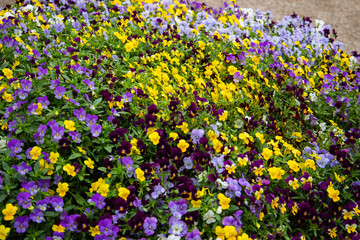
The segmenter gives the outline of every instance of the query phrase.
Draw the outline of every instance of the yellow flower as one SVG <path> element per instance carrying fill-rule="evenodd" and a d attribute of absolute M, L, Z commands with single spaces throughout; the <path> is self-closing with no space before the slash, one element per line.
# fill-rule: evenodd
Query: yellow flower
<path fill-rule="evenodd" d="M 241 166 L 246 166 L 247 165 L 249 160 L 248 159 L 246 156 L 243 158 L 239 157 L 237 158 L 238 162 L 240 165 Z"/>
<path fill-rule="evenodd" d="M 5 68 L 2 70 L 5 76 L 9 79 L 13 78 L 13 74 L 12 76 L 13 72 L 13 71 L 7 68 Z"/>
<path fill-rule="evenodd" d="M 315 161 L 311 159 L 307 159 L 305 162 L 305 167 L 308 168 L 313 168 L 311 169 L 316 170 L 315 163 Z"/>
<path fill-rule="evenodd" d="M 58 187 L 56 190 L 57 194 L 58 192 L 60 197 L 64 197 L 69 189 L 68 187 L 68 183 L 63 183 L 59 182 Z"/>
<path fill-rule="evenodd" d="M 271 177 L 271 179 L 276 179 L 281 180 L 283 175 L 285 174 L 285 171 L 278 167 L 272 167 L 268 169 L 268 171 Z"/>
<path fill-rule="evenodd" d="M 343 181 L 346 179 L 346 176 L 340 176 L 335 172 L 334 172 L 336 180 L 341 183 Z"/>
<path fill-rule="evenodd" d="M 5 240 L 7 236 L 10 231 L 10 228 L 3 226 L 5 225 L 0 225 L 0 238 L 1 240 Z"/>
<path fill-rule="evenodd" d="M 77 129 L 73 126 L 75 126 L 75 122 L 67 120 L 64 121 L 65 128 L 69 130 L 70 131 L 74 131 Z"/>
<path fill-rule="evenodd" d="M 67 174 L 73 176 L 73 177 L 76 176 L 75 167 L 69 164 L 68 164 L 64 166 L 63 169 L 63 170 L 67 172 Z"/>
<path fill-rule="evenodd" d="M 87 158 L 89 159 L 84 161 L 85 165 L 91 169 L 94 169 L 94 164 L 93 166 L 94 162 L 94 161 L 89 158 Z"/>
<path fill-rule="evenodd" d="M 81 147 L 77 147 L 80 153 L 84 154 L 88 153 Z"/>
<path fill-rule="evenodd" d="M 238 236 L 237 240 L 251 240 L 253 239 L 249 237 L 248 234 L 244 233 L 243 232 L 241 236 Z"/>
<path fill-rule="evenodd" d="M 237 232 L 235 227 L 233 226 L 226 226 L 224 227 L 225 237 L 228 239 L 233 239 L 235 240 L 237 235 Z"/>
<path fill-rule="evenodd" d="M 12 102 L 13 100 L 12 96 L 10 96 L 12 95 L 7 93 L 7 92 L 4 92 L 3 96 L 1 97 L 8 102 Z"/>
<path fill-rule="evenodd" d="M 94 226 L 96 227 L 90 227 L 89 231 L 91 234 L 91 236 L 94 236 L 102 234 L 101 233 L 98 225 Z"/>
<path fill-rule="evenodd" d="M 191 200 L 191 203 L 193 207 L 197 207 L 201 208 L 201 201 L 202 203 L 201 199 L 197 200 Z"/>
<path fill-rule="evenodd" d="M 144 175 L 144 171 L 142 169 L 138 168 L 137 168 L 135 172 L 136 173 L 136 177 L 141 181 L 144 181 L 145 179 Z"/>
<path fill-rule="evenodd" d="M 130 52 L 134 47 L 133 43 L 131 42 L 129 42 L 125 44 L 125 46 L 126 52 Z"/>
<path fill-rule="evenodd" d="M 221 114 L 223 115 L 219 115 L 219 120 L 221 121 L 225 121 L 227 119 L 228 113 L 229 112 L 225 111 Z"/>
<path fill-rule="evenodd" d="M 5 215 L 4 220 L 6 221 L 10 221 L 14 219 L 14 215 L 15 215 L 18 209 L 15 205 L 14 207 L 11 203 L 8 203 L 6 206 L 6 208 L 2 210 L 2 213 Z"/>
<path fill-rule="evenodd" d="M 178 147 L 183 151 L 181 152 L 186 152 L 186 150 L 189 146 L 189 145 L 185 140 L 181 139 L 177 145 L 177 147 Z"/>
<path fill-rule="evenodd" d="M 149 135 L 149 138 L 155 146 L 156 145 L 158 144 L 160 139 L 160 134 L 159 136 L 158 132 L 154 132 Z"/>
<path fill-rule="evenodd" d="M 103 184 L 100 184 L 98 190 L 96 191 L 104 197 L 106 197 L 108 192 L 109 192 L 109 185 L 105 183 L 101 183 Z"/>
<path fill-rule="evenodd" d="M 186 134 L 188 131 L 189 133 L 188 124 L 185 122 L 183 122 L 182 125 L 176 127 L 179 128 Z"/>
<path fill-rule="evenodd" d="M 127 201 L 127 198 L 130 194 L 130 192 L 127 188 L 121 187 L 119 188 L 118 189 L 118 196 L 122 198 L 126 201 Z"/>
<path fill-rule="evenodd" d="M 37 160 L 41 154 L 42 149 L 39 147 L 35 146 L 35 148 L 34 146 L 30 152 L 30 156 L 31 155 L 33 160 Z"/>
<path fill-rule="evenodd" d="M 237 68 L 233 66 L 229 66 L 228 69 L 228 73 L 229 71 L 230 75 L 234 75 L 238 70 Z"/>
<path fill-rule="evenodd" d="M 171 132 L 169 136 L 171 138 L 174 140 L 176 140 L 178 138 L 178 134 L 174 132 Z"/>
<path fill-rule="evenodd" d="M 60 232 L 61 233 L 65 232 L 65 227 L 64 227 L 59 224 L 60 225 L 54 225 L 52 226 L 52 230 L 55 232 Z"/>
<path fill-rule="evenodd" d="M 287 163 L 290 169 L 294 171 L 294 172 L 298 172 L 300 170 L 299 168 L 299 164 L 294 160 L 289 160 Z"/>
<path fill-rule="evenodd" d="M 200 49 L 203 50 L 205 49 L 205 43 L 203 41 L 199 41 L 198 44 Z"/>
<path fill-rule="evenodd" d="M 224 210 L 229 208 L 230 207 L 229 204 L 231 200 L 231 199 L 226 197 L 224 194 L 220 193 L 221 194 L 218 194 L 219 203 Z"/>
<path fill-rule="evenodd" d="M 264 139 L 264 135 L 260 133 L 256 133 L 255 136 L 259 139 L 262 144 L 264 144 L 265 140 Z"/>
<path fill-rule="evenodd" d="M 216 152 L 217 153 L 221 152 L 221 147 L 222 149 L 223 145 L 218 139 L 215 139 L 212 141 L 214 146 L 213 146 Z"/>
<path fill-rule="evenodd" d="M 332 185 L 332 184 L 331 182 L 327 189 L 328 194 L 329 198 L 330 198 L 335 202 L 339 201 L 340 199 L 339 194 L 340 194 L 339 190 L 335 190 Z"/>
<path fill-rule="evenodd" d="M 355 213 L 354 211 L 350 211 L 350 212 L 345 209 L 343 209 L 343 212 L 342 210 L 344 220 L 350 219 L 351 221 Z"/>
<path fill-rule="evenodd" d="M 51 152 L 49 158 L 51 162 L 51 163 L 55 164 L 57 161 L 60 155 L 58 154 L 60 153 L 57 153 Z"/>
<path fill-rule="evenodd" d="M 272 155 L 273 155 L 273 151 L 271 149 L 265 148 L 264 148 L 262 153 L 262 157 L 263 156 L 265 160 L 269 160 Z"/>
<path fill-rule="evenodd" d="M 331 229 L 328 229 L 328 233 L 331 238 L 333 238 L 337 237 L 337 228 L 335 227 Z"/>
<path fill-rule="evenodd" d="M 356 232 L 357 225 L 355 224 L 349 225 L 351 224 L 346 224 L 345 227 L 346 228 L 348 233 L 350 234 L 351 233 Z"/>
<path fill-rule="evenodd" d="M 216 226 L 215 231 L 216 236 L 217 234 L 217 239 L 225 239 L 225 233 L 224 228 L 220 227 L 221 226 Z"/>

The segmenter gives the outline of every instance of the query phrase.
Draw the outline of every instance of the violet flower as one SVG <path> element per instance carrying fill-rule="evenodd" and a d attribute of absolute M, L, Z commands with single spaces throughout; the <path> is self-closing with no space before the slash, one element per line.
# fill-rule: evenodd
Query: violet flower
<path fill-rule="evenodd" d="M 144 221 L 144 226 L 143 224 L 144 232 L 147 236 L 153 235 L 154 234 L 157 227 L 157 225 L 158 221 L 156 217 L 146 217 Z"/>
<path fill-rule="evenodd" d="M 16 218 L 14 224 L 14 228 L 15 228 L 17 233 L 22 233 L 26 232 L 26 231 L 29 226 L 29 217 L 27 216 L 21 216 Z"/>

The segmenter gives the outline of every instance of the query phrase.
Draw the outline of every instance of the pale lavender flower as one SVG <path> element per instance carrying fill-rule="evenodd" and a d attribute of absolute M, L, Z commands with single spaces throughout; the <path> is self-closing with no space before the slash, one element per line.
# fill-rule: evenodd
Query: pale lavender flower
<path fill-rule="evenodd" d="M 158 221 L 156 217 L 146 217 L 144 221 L 144 226 L 143 224 L 144 232 L 147 236 L 153 235 L 154 234 L 157 227 L 157 225 Z"/>

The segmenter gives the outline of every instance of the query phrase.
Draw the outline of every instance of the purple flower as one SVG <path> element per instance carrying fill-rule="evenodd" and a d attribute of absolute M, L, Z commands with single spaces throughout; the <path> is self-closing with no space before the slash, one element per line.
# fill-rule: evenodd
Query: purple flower
<path fill-rule="evenodd" d="M 203 137 L 205 132 L 203 129 L 193 129 L 191 133 L 191 137 L 192 141 L 194 144 L 198 144 L 201 137 Z"/>
<path fill-rule="evenodd" d="M 234 179 L 228 177 L 226 180 L 228 183 L 229 184 L 227 194 L 229 195 L 228 197 L 232 198 L 234 194 L 236 197 L 240 197 L 241 195 L 241 191 L 242 189 L 238 182 L 238 180 Z"/>
<path fill-rule="evenodd" d="M 79 216 L 78 214 L 73 214 L 75 215 L 69 215 L 71 216 L 66 215 L 64 220 L 62 222 L 61 220 L 61 225 L 66 227 L 67 228 L 71 231 L 72 231 L 72 232 L 76 230 L 77 228 L 76 218 L 80 217 Z"/>
<path fill-rule="evenodd" d="M 40 103 L 43 109 L 48 109 L 48 107 L 50 103 L 47 97 L 48 96 L 42 96 L 44 97 L 39 97 L 37 98 L 37 102 Z"/>
<path fill-rule="evenodd" d="M 54 93 L 56 99 L 61 99 L 63 96 L 66 90 L 66 88 L 61 86 L 60 87 L 56 87 Z"/>
<path fill-rule="evenodd" d="M 31 182 L 23 182 L 21 185 L 22 187 L 28 191 L 31 195 L 32 196 L 34 196 L 38 191 L 37 189 L 38 187 L 35 183 L 34 181 L 29 181 Z"/>
<path fill-rule="evenodd" d="M 46 199 L 37 201 L 36 205 L 38 209 L 39 209 L 44 212 L 45 210 L 46 212 L 47 206 L 49 203 L 49 198 L 44 198 Z"/>
<path fill-rule="evenodd" d="M 99 209 L 101 209 L 105 207 L 106 203 L 104 202 L 105 198 L 106 197 L 104 197 L 98 193 L 94 194 L 91 198 L 91 199 Z"/>
<path fill-rule="evenodd" d="M 96 115 L 87 114 L 86 117 L 85 121 L 87 126 L 90 127 L 93 125 L 95 125 L 98 118 Z"/>
<path fill-rule="evenodd" d="M 93 137 L 98 137 L 100 134 L 102 130 L 102 126 L 100 125 L 91 125 L 91 130 L 90 130 Z"/>
<path fill-rule="evenodd" d="M 55 126 L 51 128 L 52 132 L 52 136 L 55 142 L 57 142 L 61 139 L 64 134 L 65 129 L 63 128 L 65 127 L 59 126 L 57 127 Z"/>
<path fill-rule="evenodd" d="M 81 138 L 81 133 L 79 133 L 75 131 L 70 131 L 69 134 L 69 136 L 71 136 L 73 141 L 77 143 L 80 143 L 82 141 Z"/>
<path fill-rule="evenodd" d="M 170 234 L 171 234 L 182 237 L 185 236 L 188 230 L 188 228 L 185 222 L 182 221 L 175 217 L 171 217 L 169 222 L 170 228 L 168 232 Z"/>
<path fill-rule="evenodd" d="M 7 143 L 7 147 L 13 152 L 16 153 L 20 153 L 22 150 L 20 141 L 16 139 L 13 139 Z"/>
<path fill-rule="evenodd" d="M 325 168 L 325 166 L 329 163 L 329 159 L 324 155 L 326 154 L 320 154 L 319 157 L 321 158 L 316 160 L 316 164 L 321 168 Z"/>
<path fill-rule="evenodd" d="M 48 121 L 47 124 L 50 128 L 57 127 L 60 125 L 54 120 L 50 120 L 52 121 Z"/>
<path fill-rule="evenodd" d="M 28 114 L 31 115 L 37 115 L 36 109 L 37 111 L 38 105 L 33 103 L 32 103 L 28 106 L 27 111 L 28 109 Z"/>
<path fill-rule="evenodd" d="M 121 160 L 122 165 L 126 166 L 127 169 L 128 167 L 128 169 L 132 167 L 133 163 L 132 159 L 130 157 L 126 156 L 127 157 L 123 157 Z"/>
<path fill-rule="evenodd" d="M 95 90 L 95 83 L 91 81 L 88 79 L 84 79 L 84 83 L 87 84 L 91 91 L 92 89 L 92 91 Z"/>
<path fill-rule="evenodd" d="M 215 167 L 218 173 L 221 174 L 223 172 L 224 164 L 224 155 L 219 156 L 221 157 L 214 157 L 211 161 L 211 162 Z"/>
<path fill-rule="evenodd" d="M 51 89 L 55 89 L 59 84 L 59 79 L 54 79 L 56 80 L 52 80 L 51 79 L 49 88 Z"/>
<path fill-rule="evenodd" d="M 187 204 L 185 199 L 180 199 L 180 200 L 175 202 L 171 200 L 168 206 L 172 213 L 172 215 L 180 219 L 182 215 L 185 215 L 188 208 Z"/>
<path fill-rule="evenodd" d="M 86 113 L 84 109 L 85 108 L 80 108 L 80 110 L 76 109 L 73 111 L 74 116 L 77 118 L 78 118 L 79 121 L 84 121 L 86 118 Z"/>
<path fill-rule="evenodd" d="M 55 174 L 53 183 L 56 185 L 58 185 L 58 183 L 62 180 L 62 176 L 60 175 L 56 175 Z"/>
<path fill-rule="evenodd" d="M 32 204 L 31 203 L 31 199 L 30 201 L 31 194 L 26 192 L 20 192 L 17 197 L 18 204 L 24 208 L 25 209 L 29 208 Z"/>
<path fill-rule="evenodd" d="M 50 184 L 50 179 L 39 179 L 37 182 L 37 184 L 40 189 L 40 191 L 45 192 L 47 192 L 49 190 Z"/>
<path fill-rule="evenodd" d="M 13 165 L 12 166 L 20 175 L 24 176 L 24 175 L 32 170 L 32 167 L 28 165 L 24 162 L 23 162 L 19 165 L 21 166 Z"/>
<path fill-rule="evenodd" d="M 189 240 L 201 240 L 200 231 L 198 229 L 194 229 L 191 233 L 190 231 L 186 236 L 186 239 Z"/>
<path fill-rule="evenodd" d="M 151 196 L 153 199 L 157 199 L 161 194 L 165 193 L 165 189 L 159 184 L 157 185 L 155 185 L 152 194 L 151 192 Z"/>
<path fill-rule="evenodd" d="M 31 220 L 34 222 L 39 223 L 43 222 L 45 220 L 44 218 L 44 214 L 40 209 L 36 208 L 34 211 L 34 212 L 29 215 Z"/>
<path fill-rule="evenodd" d="M 64 203 L 62 198 L 60 197 L 53 197 L 50 202 L 54 208 L 56 210 L 54 211 L 60 212 L 64 211 L 63 210 Z"/>
<path fill-rule="evenodd" d="M 192 161 L 191 157 L 185 157 L 183 160 L 185 168 L 188 169 L 192 169 L 193 165 L 193 161 Z"/>
<path fill-rule="evenodd" d="M 37 72 L 38 78 L 38 79 L 42 79 L 43 76 L 48 74 L 48 73 L 46 68 L 42 68 L 41 66 L 37 69 L 40 71 Z"/>
<path fill-rule="evenodd" d="M 124 103 L 131 102 L 133 97 L 133 94 L 129 93 L 131 92 L 127 92 L 123 94 L 122 99 Z"/>
<path fill-rule="evenodd" d="M 21 216 L 16 218 L 14 224 L 14 228 L 15 228 L 17 233 L 22 233 L 26 232 L 27 227 L 28 229 L 29 223 L 29 217 L 27 216 Z"/>
<path fill-rule="evenodd" d="M 18 94 L 19 98 L 23 100 L 28 96 L 29 92 L 27 91 L 25 91 L 22 89 L 18 92 L 17 96 Z"/>
<path fill-rule="evenodd" d="M 144 221 L 144 226 L 143 224 L 144 232 L 147 236 L 153 235 L 157 227 L 157 225 L 158 221 L 156 217 L 146 217 Z"/>
<path fill-rule="evenodd" d="M 44 137 L 47 129 L 47 125 L 43 124 L 40 124 L 40 125 L 37 130 L 38 134 L 39 132 L 39 137 L 42 137 L 40 138 Z"/>
<path fill-rule="evenodd" d="M 98 224 L 100 232 L 106 236 L 110 235 L 112 233 L 113 225 L 111 220 L 106 218 L 107 219 L 100 220 Z"/>
<path fill-rule="evenodd" d="M 53 24 L 52 26 L 55 30 L 57 33 L 61 33 L 65 27 L 66 26 L 62 23 L 55 23 L 57 24 Z"/>
<path fill-rule="evenodd" d="M 32 83 L 30 80 L 22 80 L 20 81 L 22 88 L 22 90 L 26 92 L 30 92 L 31 91 Z"/>

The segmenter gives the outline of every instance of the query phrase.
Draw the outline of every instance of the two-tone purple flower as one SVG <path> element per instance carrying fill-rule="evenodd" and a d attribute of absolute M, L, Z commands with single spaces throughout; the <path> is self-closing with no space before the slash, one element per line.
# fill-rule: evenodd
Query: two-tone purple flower
<path fill-rule="evenodd" d="M 188 206 L 185 199 L 181 199 L 178 201 L 170 201 L 170 203 L 168 205 L 169 209 L 170 209 L 173 216 L 179 218 L 179 219 L 184 215 L 185 215 L 188 208 Z"/>
<path fill-rule="evenodd" d="M 186 235 L 188 230 L 188 227 L 184 221 L 182 221 L 175 217 L 171 217 L 169 221 L 170 229 L 168 231 L 169 234 L 171 234 L 182 237 Z"/>
<path fill-rule="evenodd" d="M 48 96 L 42 96 L 44 97 L 39 97 L 37 98 L 37 102 L 40 103 L 43 109 L 48 109 L 48 107 L 50 103 L 47 97 Z"/>
<path fill-rule="evenodd" d="M 144 232 L 147 236 L 153 235 L 154 234 L 157 227 L 157 225 L 158 221 L 156 217 L 146 217 L 144 221 L 144 226 L 143 224 Z"/>
<path fill-rule="evenodd" d="M 95 87 L 95 83 L 91 81 L 88 79 L 84 79 L 84 83 L 87 84 L 90 89 L 91 91 L 92 89 L 92 91 L 96 89 Z"/>
<path fill-rule="evenodd" d="M 63 137 L 65 129 L 63 128 L 65 127 L 59 126 L 54 126 L 50 129 L 52 130 L 52 136 L 55 142 L 57 142 Z"/>
<path fill-rule="evenodd" d="M 93 125 L 95 125 L 97 120 L 98 120 L 98 116 L 89 114 L 86 114 L 86 116 L 85 121 L 87 126 L 90 127 Z"/>
<path fill-rule="evenodd" d="M 59 84 L 59 79 L 54 79 L 56 80 L 52 80 L 51 79 L 49 88 L 51 89 L 55 89 Z"/>
<path fill-rule="evenodd" d="M 27 209 L 32 205 L 30 197 L 31 197 L 31 194 L 27 192 L 20 192 L 17 197 L 18 204 L 22 207 L 22 208 Z"/>
<path fill-rule="evenodd" d="M 29 217 L 30 215 L 30 220 L 32 220 L 32 221 L 37 223 L 41 223 L 45 221 L 44 214 L 40 209 L 36 208 L 33 213 L 30 214 Z"/>
<path fill-rule="evenodd" d="M 79 109 L 75 109 L 73 112 L 74 116 L 80 121 L 85 121 L 86 117 L 86 113 L 84 109 L 84 108 L 81 107 L 79 111 Z"/>
<path fill-rule="evenodd" d="M 59 197 L 52 197 L 50 201 L 51 204 L 55 210 L 55 211 L 60 212 L 64 211 L 63 210 L 64 202 L 63 203 L 63 198 Z"/>
<path fill-rule="evenodd" d="M 62 86 L 58 87 L 56 87 L 54 93 L 56 99 L 61 99 L 63 96 L 66 90 L 66 88 Z"/>
<path fill-rule="evenodd" d="M 203 129 L 193 129 L 191 133 L 191 138 L 193 143 L 195 144 L 199 144 L 200 137 L 201 139 L 204 136 L 205 132 Z"/>
<path fill-rule="evenodd" d="M 21 142 L 17 139 L 13 139 L 7 143 L 7 147 L 13 152 L 16 153 L 20 153 L 22 150 L 21 146 Z"/>
<path fill-rule="evenodd" d="M 21 217 L 17 217 L 14 222 L 14 228 L 15 228 L 17 233 L 22 233 L 26 232 L 26 231 L 29 226 L 29 217 L 27 216 L 19 216 Z"/>
<path fill-rule="evenodd" d="M 124 93 L 122 97 L 122 101 L 125 103 L 131 102 L 133 97 L 133 94 L 129 92 L 125 92 L 127 93 Z"/>
<path fill-rule="evenodd" d="M 93 137 L 98 137 L 102 131 L 102 127 L 101 125 L 97 125 L 93 124 L 90 128 L 91 128 L 90 130 Z"/>
<path fill-rule="evenodd" d="M 81 133 L 74 131 L 70 131 L 69 134 L 69 136 L 71 136 L 73 141 L 76 143 L 80 143 L 82 142 L 81 137 L 82 136 Z"/>
<path fill-rule="evenodd" d="M 19 165 L 21 166 L 13 165 L 12 166 L 20 175 L 24 176 L 24 175 L 32 170 L 32 168 L 29 164 L 28 166 L 25 162 L 23 162 Z"/>

